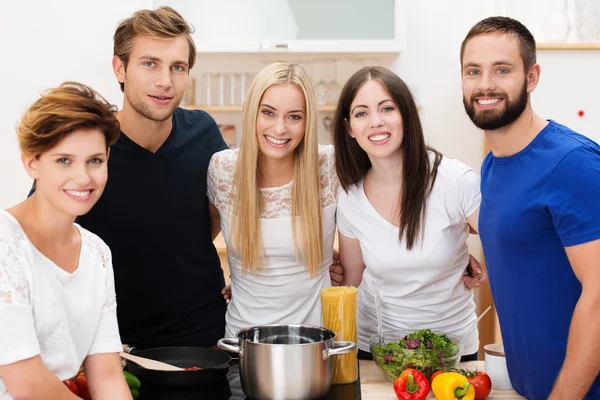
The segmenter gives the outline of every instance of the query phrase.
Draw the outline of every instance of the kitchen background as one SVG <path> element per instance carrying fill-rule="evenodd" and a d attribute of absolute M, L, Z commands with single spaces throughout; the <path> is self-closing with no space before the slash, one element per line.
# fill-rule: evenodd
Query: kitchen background
<path fill-rule="evenodd" d="M 597 99 L 600 79 L 600 0 L 362 0 L 230 0 L 226 2 L 203 0 L 24 0 L 0 3 L 0 35 L 4 55 L 0 66 L 3 94 L 0 99 L 0 207 L 5 208 L 23 199 L 32 184 L 21 167 L 14 129 L 20 115 L 42 90 L 70 79 L 87 83 L 120 108 L 123 97 L 111 68 L 112 38 L 117 22 L 139 9 L 171 4 L 196 27 L 195 39 L 199 52 L 184 102 L 185 107 L 205 109 L 214 117 L 231 145 L 239 144 L 241 101 L 254 74 L 265 65 L 276 60 L 298 61 L 307 68 L 315 83 L 319 97 L 321 143 L 328 143 L 327 120 L 332 116 L 337 95 L 348 76 L 362 66 L 377 64 L 391 68 L 407 82 L 417 99 L 428 143 L 452 158 L 458 158 L 478 171 L 486 150 L 482 135 L 465 114 L 461 99 L 459 52 L 461 42 L 470 27 L 479 20 L 491 15 L 508 15 L 520 19 L 532 30 L 539 44 L 538 60 L 542 67 L 541 81 L 533 96 L 534 109 L 542 116 L 568 125 L 600 142 L 600 103 Z M 497 321 L 493 313 L 481 321 L 481 344 L 500 341 Z M 476 293 L 479 313 L 492 303 L 488 285 Z M 472 255 L 483 261 L 479 238 L 473 235 L 469 240 Z"/>

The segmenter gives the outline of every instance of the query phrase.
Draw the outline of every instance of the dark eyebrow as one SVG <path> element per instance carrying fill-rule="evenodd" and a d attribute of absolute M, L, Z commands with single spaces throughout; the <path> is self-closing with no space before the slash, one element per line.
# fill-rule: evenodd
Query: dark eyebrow
<path fill-rule="evenodd" d="M 260 105 L 263 106 L 273 110 L 273 111 L 277 111 L 276 108 L 265 103 L 264 103 Z M 306 113 L 302 110 L 292 110 L 287 113 Z"/>
<path fill-rule="evenodd" d="M 52 156 L 59 157 L 68 157 L 75 158 L 75 155 L 70 154 L 66 153 L 54 153 L 50 155 Z M 88 157 L 95 157 L 102 156 L 106 155 L 106 153 L 97 153 L 90 156 Z"/>
<path fill-rule="evenodd" d="M 365 105 L 356 105 L 355 108 L 354 106 L 350 112 L 351 113 L 353 113 L 356 108 L 360 107 L 369 108 Z M 394 101 L 390 99 L 386 99 L 381 101 L 377 104 L 379 106 L 388 101 L 392 102 Z"/>
<path fill-rule="evenodd" d="M 492 64 L 494 66 L 504 65 L 511 66 L 511 67 L 515 65 L 514 64 L 508 61 L 502 60 L 498 61 L 497 61 Z M 472 62 L 471 62 L 464 64 L 463 69 L 469 67 L 480 67 L 480 65 L 476 63 Z"/>
<path fill-rule="evenodd" d="M 503 60 L 501 60 L 493 63 L 494 66 L 505 65 L 510 66 L 514 66 L 515 64 L 511 62 Z"/>
<path fill-rule="evenodd" d="M 187 67 L 188 66 L 189 66 L 188 62 L 186 61 L 176 60 L 178 61 L 174 61 L 172 65 L 183 65 Z"/>
<path fill-rule="evenodd" d="M 140 57 L 140 59 L 144 59 L 157 62 L 163 61 L 158 57 L 148 55 L 144 55 Z"/>
<path fill-rule="evenodd" d="M 141 56 L 140 59 L 149 60 L 149 61 L 158 62 L 162 62 L 162 59 L 158 57 L 147 55 L 143 55 L 145 56 Z M 187 66 L 189 65 L 187 61 L 177 60 L 173 62 L 172 65 L 183 65 Z"/>

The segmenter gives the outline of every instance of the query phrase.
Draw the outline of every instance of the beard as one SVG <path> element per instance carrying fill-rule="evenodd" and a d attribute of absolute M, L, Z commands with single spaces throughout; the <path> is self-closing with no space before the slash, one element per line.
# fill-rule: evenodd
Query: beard
<path fill-rule="evenodd" d="M 160 112 L 152 109 L 140 99 L 134 95 L 129 93 L 127 89 L 127 85 L 125 85 L 125 95 L 129 103 L 136 112 L 141 115 L 150 120 L 157 122 L 162 122 L 169 119 L 174 113 L 177 108 L 181 102 L 182 98 L 177 101 L 176 100 L 171 109 Z"/>
<path fill-rule="evenodd" d="M 515 100 L 511 100 L 504 94 L 494 92 L 489 94 L 485 94 L 480 92 L 475 94 L 468 100 L 463 96 L 463 102 L 466 112 L 474 124 L 480 129 L 489 131 L 502 128 L 514 122 L 522 114 L 526 107 L 528 102 L 527 83 L 525 80 L 522 89 Z M 504 98 L 506 102 L 505 106 L 501 109 L 483 110 L 476 111 L 475 102 L 477 97 Z"/>

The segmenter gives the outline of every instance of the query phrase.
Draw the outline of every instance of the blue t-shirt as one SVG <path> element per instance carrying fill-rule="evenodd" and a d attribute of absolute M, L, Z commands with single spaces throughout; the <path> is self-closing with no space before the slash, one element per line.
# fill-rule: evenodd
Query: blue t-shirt
<path fill-rule="evenodd" d="M 479 231 L 483 246 L 493 297 L 498 313 L 510 379 L 516 392 L 530 399 L 547 399 L 565 358 L 568 333 L 574 309 L 580 297 L 582 288 L 571 267 L 564 248 L 588 242 L 600 238 L 600 146 L 591 140 L 553 121 L 549 123 L 525 149 L 509 157 L 494 157 L 492 153 L 487 155 L 482 166 L 481 192 L 482 198 L 479 221 Z M 597 377 L 587 398 L 600 398 L 600 378 Z"/>

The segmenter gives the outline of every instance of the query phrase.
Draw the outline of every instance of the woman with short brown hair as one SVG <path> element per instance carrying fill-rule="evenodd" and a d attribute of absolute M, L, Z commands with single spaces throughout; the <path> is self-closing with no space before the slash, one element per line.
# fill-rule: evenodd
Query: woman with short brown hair
<path fill-rule="evenodd" d="M 46 91 L 24 114 L 16 130 L 24 167 L 35 183 L 36 190 L 28 199 L 6 210 L 0 210 L 0 334 L 0 400 L 18 398 L 77 399 L 61 381 L 74 377 L 83 363 L 90 393 L 94 399 L 132 399 L 124 378 L 118 355 L 121 345 L 116 316 L 116 301 L 110 250 L 100 238 L 75 223 L 76 217 L 89 211 L 101 195 L 107 180 L 107 162 L 110 147 L 118 137 L 120 129 L 114 110 L 104 99 L 91 89 L 78 83 L 66 82 L 57 88 Z"/>

